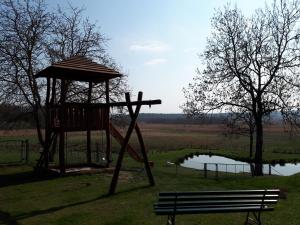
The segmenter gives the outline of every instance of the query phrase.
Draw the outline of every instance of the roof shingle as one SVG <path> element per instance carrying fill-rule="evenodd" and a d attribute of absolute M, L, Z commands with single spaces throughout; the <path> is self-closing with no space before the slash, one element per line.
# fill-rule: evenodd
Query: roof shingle
<path fill-rule="evenodd" d="M 68 59 L 54 64 L 50 66 L 36 74 L 36 77 L 49 77 L 61 79 L 94 82 L 96 83 L 101 82 L 118 77 L 123 76 L 118 71 L 92 61 L 92 60 L 82 56 L 75 56 Z"/>

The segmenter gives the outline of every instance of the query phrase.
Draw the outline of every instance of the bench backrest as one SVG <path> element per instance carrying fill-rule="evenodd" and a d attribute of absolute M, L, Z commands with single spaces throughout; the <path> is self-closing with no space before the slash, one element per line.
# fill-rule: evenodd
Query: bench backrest
<path fill-rule="evenodd" d="M 262 210 L 268 206 L 276 204 L 279 198 L 280 190 L 276 189 L 267 189 L 265 190 L 242 190 L 220 191 L 210 191 L 188 192 L 163 192 L 159 193 L 159 201 L 154 206 L 161 209 L 166 208 L 186 208 L 197 207 L 206 208 L 220 207 L 224 208 L 229 207 L 249 207 L 253 206 L 258 207 L 260 206 Z"/>

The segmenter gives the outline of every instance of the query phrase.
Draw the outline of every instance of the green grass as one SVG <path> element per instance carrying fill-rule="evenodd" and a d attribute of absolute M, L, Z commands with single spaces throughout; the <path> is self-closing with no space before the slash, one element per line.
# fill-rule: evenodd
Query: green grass
<path fill-rule="evenodd" d="M 174 167 L 166 165 L 167 160 L 173 161 L 177 158 L 194 150 L 187 149 L 168 152 L 155 152 L 148 155 L 155 163 L 153 170 L 156 186 L 148 188 L 147 179 L 143 173 L 122 171 L 120 178 L 116 195 L 108 197 L 106 195 L 112 175 L 107 173 L 89 175 L 71 176 L 55 178 L 42 179 L 34 175 L 31 167 L 26 166 L 16 167 L 5 167 L 0 169 L 0 224 L 17 224 L 35 225 L 40 224 L 71 225 L 136 225 L 152 225 L 165 224 L 166 216 L 156 216 L 153 212 L 153 204 L 156 200 L 158 191 L 182 191 L 228 189 L 277 188 L 287 191 L 287 199 L 280 199 L 274 212 L 263 213 L 263 221 L 273 225 L 298 225 L 300 218 L 298 211 L 300 206 L 300 174 L 289 177 L 268 176 L 253 178 L 248 175 L 238 174 L 240 175 L 220 174 L 218 180 L 213 179 L 214 175 L 210 174 L 208 179 L 204 179 L 200 171 L 179 167 L 177 176 Z M 224 224 L 238 225 L 242 224 L 245 218 L 245 213 L 232 214 L 196 215 L 178 216 L 178 225 L 195 224 L 203 225 Z M 126 157 L 124 164 L 129 168 L 141 166 Z"/>
<path fill-rule="evenodd" d="M 70 225 L 157 225 L 166 223 L 166 216 L 156 216 L 153 212 L 153 204 L 156 200 L 159 191 L 183 191 L 229 189 L 279 188 L 287 192 L 287 199 L 280 199 L 274 212 L 263 213 L 262 218 L 270 225 L 299 225 L 300 217 L 299 211 L 300 205 L 300 173 L 290 177 L 268 176 L 253 178 L 246 174 L 231 174 L 219 173 L 219 180 L 214 180 L 214 173 L 209 172 L 208 179 L 204 179 L 201 171 L 179 167 L 177 175 L 175 166 L 167 166 L 166 161 L 174 161 L 187 154 L 197 152 L 201 153 L 210 152 L 237 158 L 248 157 L 248 137 L 227 137 L 213 130 L 202 130 L 195 126 L 165 125 L 141 126 L 146 145 L 150 150 L 148 154 L 150 159 L 154 164 L 153 172 L 156 184 L 154 187 L 149 187 L 145 173 L 140 171 L 142 165 L 126 157 L 122 167 L 126 169 L 136 169 L 136 171 L 129 170 L 121 172 L 116 196 L 106 197 L 112 175 L 108 173 L 60 177 L 39 177 L 35 175 L 31 166 L 22 165 L 18 166 L 0 167 L 0 224 L 7 225 Z M 264 139 L 265 145 L 263 156 L 265 161 L 269 161 L 283 159 L 287 161 L 300 161 L 300 141 L 299 137 L 290 138 L 287 133 L 271 131 L 265 133 Z M 204 225 L 237 225 L 243 224 L 246 215 L 242 213 L 236 214 L 190 215 L 178 216 L 177 225 L 193 224 Z M 30 139 L 30 165 L 34 165 L 39 155 L 39 147 L 35 135 L 18 133 L 13 139 Z M 69 150 L 75 152 L 84 147 L 85 141 L 84 132 L 68 134 Z M 11 151 L 12 154 L 1 149 L 1 162 L 18 158 L 18 153 Z M 68 160 L 85 160 L 84 149 L 75 157 L 69 157 Z M 101 134 L 93 133 L 92 149 L 95 142 L 101 143 Z M 132 146 L 137 146 L 137 140 L 134 135 L 131 141 Z M 113 142 L 113 149 L 116 153 L 120 146 Z M 2 136 L 0 140 L 10 140 L 9 136 Z M 114 163 L 118 154 L 113 154 Z M 74 145 L 78 147 L 69 147 Z"/>

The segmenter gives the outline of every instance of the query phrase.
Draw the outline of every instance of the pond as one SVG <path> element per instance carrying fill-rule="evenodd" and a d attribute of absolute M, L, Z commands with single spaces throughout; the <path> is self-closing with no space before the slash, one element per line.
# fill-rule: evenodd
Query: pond
<path fill-rule="evenodd" d="M 218 171 L 224 172 L 235 173 L 240 173 L 244 172 L 246 173 L 250 173 L 250 164 L 246 162 L 239 161 L 225 157 L 221 156 L 211 155 L 198 155 L 187 159 L 180 165 L 184 167 L 197 169 L 202 170 L 204 169 L 204 165 L 206 164 L 207 170 L 215 171 L 217 166 Z M 263 170 L 264 174 L 269 174 L 270 169 L 273 176 L 274 175 L 289 176 L 300 172 L 300 163 L 296 164 L 290 163 L 283 164 L 285 165 L 275 164 L 276 165 L 263 164 Z"/>

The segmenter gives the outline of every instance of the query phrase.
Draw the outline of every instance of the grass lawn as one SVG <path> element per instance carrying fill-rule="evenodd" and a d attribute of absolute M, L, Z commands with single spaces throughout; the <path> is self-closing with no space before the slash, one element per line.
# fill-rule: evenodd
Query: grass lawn
<path fill-rule="evenodd" d="M 174 167 L 166 165 L 166 161 L 172 161 L 196 149 L 186 149 L 166 152 L 154 151 L 149 153 L 149 158 L 155 162 L 153 170 L 156 186 L 148 187 L 147 179 L 142 172 L 122 171 L 120 177 L 116 195 L 108 197 L 106 195 L 112 174 L 106 173 L 62 177 L 43 179 L 36 177 L 30 166 L 4 167 L 0 168 L 0 224 L 9 224 L 16 225 L 20 224 L 33 225 L 47 224 L 66 225 L 137 225 L 157 225 L 166 223 L 166 216 L 156 216 L 153 212 L 153 204 L 156 200 L 159 191 L 181 191 L 204 190 L 232 189 L 279 188 L 287 192 L 287 199 L 281 199 L 273 212 L 267 212 L 262 214 L 263 221 L 270 225 L 299 225 L 300 217 L 300 174 L 288 177 L 269 176 L 253 178 L 248 175 L 238 174 L 240 175 L 219 174 L 219 180 L 213 179 L 213 173 L 208 179 L 204 179 L 200 171 L 179 167 L 177 176 Z M 230 214 L 186 215 L 177 217 L 177 225 L 201 224 L 210 225 L 242 225 L 247 214 L 241 213 Z M 142 165 L 136 164 L 126 157 L 125 162 L 126 168 L 134 168 Z"/>
<path fill-rule="evenodd" d="M 35 175 L 31 166 L 24 165 L 0 167 L 0 224 L 9 225 L 45 225 L 49 224 L 60 225 L 153 225 L 166 224 L 166 216 L 156 216 L 153 212 L 153 204 L 156 200 L 159 191 L 183 191 L 229 189 L 279 188 L 287 192 L 287 199 L 281 199 L 276 206 L 275 211 L 263 213 L 262 218 L 269 225 L 299 225 L 300 217 L 300 173 L 290 177 L 268 176 L 252 178 L 248 175 L 219 173 L 219 179 L 215 180 L 212 172 L 206 180 L 200 171 L 180 167 L 177 174 L 174 166 L 167 166 L 166 161 L 174 161 L 192 152 L 210 152 L 235 157 L 248 157 L 248 137 L 224 136 L 222 128 L 214 125 L 141 124 L 142 131 L 149 154 L 150 161 L 154 161 L 153 172 L 156 184 L 154 187 L 149 187 L 145 173 L 140 171 L 141 165 L 126 157 L 124 163 L 124 168 L 137 170 L 136 171 L 128 170 L 121 172 L 116 196 L 106 197 L 112 175 L 111 173 L 103 173 L 73 176 L 40 178 Z M 291 137 L 277 126 L 271 126 L 266 128 L 264 139 L 265 143 L 264 156 L 265 161 L 277 160 L 296 161 L 300 162 L 300 137 Z M 245 219 L 246 213 L 238 213 L 234 214 L 186 215 L 177 217 L 177 225 L 189 225 L 193 224 L 202 225 L 242 225 Z M 7 131 L 0 133 L 0 140 L 21 139 L 28 139 L 30 144 L 29 162 L 33 166 L 39 155 L 39 148 L 34 131 Z M 78 132 L 68 134 L 69 149 L 75 150 L 75 145 L 80 149 L 85 147 L 85 132 Z M 1 151 L 1 162 L 19 160 L 19 151 L 7 152 L 4 147 Z M 93 142 L 102 143 L 101 135 L 93 133 Z M 136 146 L 137 141 L 134 135 L 130 145 Z M 84 160 L 85 152 L 77 153 L 80 159 Z M 113 148 L 116 152 L 120 147 L 113 141 Z M 116 162 L 116 154 L 114 154 L 114 162 Z"/>

